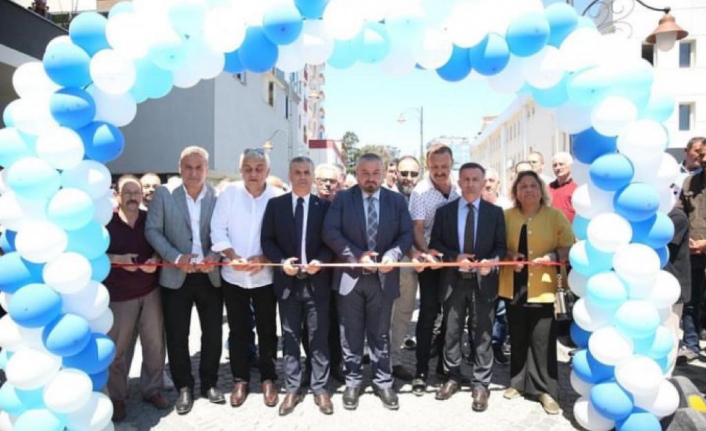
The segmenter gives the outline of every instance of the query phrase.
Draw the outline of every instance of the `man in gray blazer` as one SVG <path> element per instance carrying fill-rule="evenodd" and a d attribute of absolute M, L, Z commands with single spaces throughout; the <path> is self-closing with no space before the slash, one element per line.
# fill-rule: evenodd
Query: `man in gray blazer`
<path fill-rule="evenodd" d="M 156 190 L 148 212 L 145 236 L 164 262 L 177 265 L 162 267 L 160 278 L 168 357 L 173 381 L 179 393 L 175 407 L 178 414 L 187 414 L 193 406 L 194 379 L 192 375 L 188 340 L 192 308 L 195 303 L 198 312 L 202 331 L 200 367 L 201 394 L 212 402 L 220 404 L 226 402 L 222 393 L 217 387 L 218 369 L 220 363 L 223 307 L 220 276 L 214 264 L 220 261 L 220 255 L 211 252 L 210 223 L 216 200 L 215 188 L 205 184 L 208 171 L 208 154 L 203 148 L 192 146 L 182 150 L 179 167 L 183 183 L 175 187 L 160 186 Z"/>
<path fill-rule="evenodd" d="M 369 153 L 360 155 L 356 169 L 358 185 L 337 194 L 325 218 L 323 233 L 323 240 L 342 262 L 351 263 L 373 264 L 379 255 L 380 267 L 372 266 L 364 268 L 347 268 L 334 274 L 333 288 L 338 290 L 338 306 L 343 354 L 346 370 L 346 388 L 343 395 L 343 407 L 350 410 L 357 408 L 362 381 L 362 361 L 364 341 L 367 335 L 373 376 L 374 390 L 386 408 L 393 410 L 399 409 L 398 399 L 392 387 L 391 367 L 389 352 L 391 314 L 393 302 L 399 295 L 399 269 L 387 265 L 398 262 L 410 249 L 413 241 L 412 223 L 405 198 L 400 194 L 381 187 L 384 164 L 378 155 Z"/>

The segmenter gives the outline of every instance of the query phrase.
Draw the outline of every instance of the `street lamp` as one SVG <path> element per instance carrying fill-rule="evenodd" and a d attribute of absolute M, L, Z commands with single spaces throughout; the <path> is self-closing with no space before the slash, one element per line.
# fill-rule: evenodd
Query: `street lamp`
<path fill-rule="evenodd" d="M 645 40 L 647 43 L 656 45 L 659 50 L 663 51 L 667 51 L 673 47 L 676 41 L 684 39 L 689 33 L 676 24 L 675 19 L 670 13 L 671 9 L 670 7 L 659 8 L 648 5 L 642 0 L 633 0 L 631 9 L 624 7 L 619 11 L 615 11 L 613 2 L 610 2 L 611 12 L 623 13 L 616 21 L 613 17 L 613 13 L 608 13 L 606 19 L 610 16 L 611 24 L 620 24 L 628 16 L 634 9 L 634 4 L 636 3 L 647 9 L 659 12 L 663 12 L 664 16 L 659 21 L 659 25 Z M 607 6 L 606 0 L 592 0 L 585 8 L 581 14 L 582 16 L 586 16 L 591 9 L 598 4 Z M 567 4 L 574 6 L 574 0 L 567 0 Z M 599 26 L 605 23 L 605 20 Z"/>
<path fill-rule="evenodd" d="M 405 114 L 410 111 L 414 111 L 417 113 L 419 120 L 420 146 L 420 154 L 419 158 L 420 164 L 420 169 L 423 164 L 424 152 L 424 114 L 423 105 L 418 108 L 409 108 L 399 114 L 397 121 L 398 123 L 402 124 L 406 122 Z"/>
<path fill-rule="evenodd" d="M 269 136 L 262 145 L 262 147 L 268 154 L 274 147 L 272 140 L 278 133 L 287 133 L 281 129 L 277 129 Z"/>

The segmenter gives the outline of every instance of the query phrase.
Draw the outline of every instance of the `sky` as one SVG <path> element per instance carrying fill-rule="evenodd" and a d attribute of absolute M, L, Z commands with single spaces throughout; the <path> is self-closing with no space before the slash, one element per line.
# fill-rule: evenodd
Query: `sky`
<path fill-rule="evenodd" d="M 353 131 L 359 136 L 361 145 L 376 144 L 391 145 L 400 148 L 402 154 L 419 155 L 420 132 L 418 108 L 424 106 L 424 143 L 436 137 L 443 136 L 467 137 L 472 140 L 481 129 L 483 116 L 499 114 L 513 101 L 515 97 L 495 93 L 480 75 L 474 74 L 460 82 L 452 83 L 444 81 L 433 71 L 415 70 L 403 77 L 388 75 L 376 65 L 358 65 L 342 70 L 328 66 L 325 71 L 326 83 L 324 90 L 326 97 L 325 105 L 326 115 L 325 122 L 327 139 L 340 140 L 346 131 Z M 396 121 L 403 111 L 407 121 L 401 124 Z M 586 0 L 575 0 L 579 10 Z M 544 0 L 545 6 L 562 0 Z"/>

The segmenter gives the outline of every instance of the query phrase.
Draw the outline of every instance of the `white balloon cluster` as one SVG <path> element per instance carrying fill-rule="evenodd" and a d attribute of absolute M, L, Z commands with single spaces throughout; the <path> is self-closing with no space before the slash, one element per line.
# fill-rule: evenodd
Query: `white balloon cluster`
<path fill-rule="evenodd" d="M 0 242 L 7 254 L 0 258 L 0 301 L 10 314 L 0 320 L 0 364 L 10 380 L 0 391 L 0 430 L 110 430 L 110 401 L 101 394 L 115 347 L 105 334 L 112 324 L 107 290 L 101 283 L 109 273 L 107 224 L 112 216 L 110 173 L 103 164 L 120 156 L 125 143 L 119 128 L 132 122 L 140 102 L 165 96 L 174 87 L 188 88 L 223 72 L 265 72 L 277 67 L 285 72 L 298 71 L 307 63 L 346 69 L 356 63 L 377 64 L 390 74 L 405 74 L 416 68 L 432 70 L 445 81 L 459 81 L 472 74 L 485 77 L 496 92 L 531 95 L 538 104 L 554 111 L 560 128 L 574 135 L 574 177 L 582 183 L 572 198 L 578 215 L 573 227 L 581 241 L 572 249 L 570 285 L 581 297 L 575 308 L 574 336 L 583 350 L 576 356 L 572 384 L 584 397 L 574 406 L 578 422 L 588 429 L 655 429 L 645 414 L 655 420 L 674 410 L 675 389 L 663 380 L 674 341 L 663 323 L 679 291 L 676 279 L 662 270 L 673 228 L 667 214 L 674 202 L 669 187 L 678 174 L 676 160 L 664 153 L 669 138 L 662 124 L 672 113 L 674 100 L 656 85 L 650 65 L 633 57 L 631 47 L 615 36 L 602 36 L 592 23 L 561 2 L 544 9 L 540 0 L 137 0 L 115 4 L 108 17 L 84 12 L 72 21 L 68 35 L 49 42 L 42 62 L 25 63 L 15 71 L 12 82 L 20 98 L 9 104 L 2 115 L 7 128 L 0 130 L 0 165 L 6 167 L 0 179 L 0 223 L 7 229 Z"/>

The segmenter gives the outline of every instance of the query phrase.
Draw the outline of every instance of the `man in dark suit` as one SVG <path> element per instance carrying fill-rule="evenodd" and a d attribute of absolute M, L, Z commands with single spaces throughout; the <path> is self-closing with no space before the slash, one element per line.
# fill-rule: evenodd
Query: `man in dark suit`
<path fill-rule="evenodd" d="M 299 346 L 303 331 L 303 320 L 307 321 L 307 334 L 312 364 L 310 386 L 315 396 L 315 401 L 322 413 L 333 414 L 333 406 L 326 386 L 329 374 L 328 319 L 331 288 L 329 271 L 321 271 L 319 264 L 329 262 L 334 254 L 326 247 L 321 238 L 323 220 L 330 203 L 310 194 L 313 183 L 314 167 L 312 160 L 307 157 L 295 157 L 289 163 L 289 177 L 293 192 L 272 199 L 268 202 L 264 215 L 261 236 L 262 249 L 266 257 L 273 262 L 283 262 L 283 268 L 274 272 L 274 291 L 278 301 L 282 328 L 285 381 L 287 394 L 279 409 L 279 415 L 288 415 L 303 398 Z"/>
<path fill-rule="evenodd" d="M 343 262 L 366 264 L 364 268 L 348 268 L 336 272 L 333 285 L 338 291 L 338 305 L 342 346 L 346 371 L 346 388 L 343 395 L 344 408 L 352 410 L 357 408 L 362 381 L 362 357 L 366 335 L 370 351 L 374 389 L 386 408 L 394 410 L 399 408 L 398 398 L 392 387 L 391 367 L 389 352 L 391 312 L 394 300 L 399 296 L 399 270 L 388 265 L 399 261 L 410 250 L 413 240 L 412 223 L 404 196 L 381 187 L 384 169 L 383 161 L 377 154 L 366 153 L 359 157 L 356 169 L 358 185 L 337 194 L 325 218 L 323 236 L 325 242 Z M 380 266 L 374 265 L 379 255 Z"/>
<path fill-rule="evenodd" d="M 160 275 L 160 280 L 168 356 L 172 377 L 179 394 L 175 407 L 178 414 L 186 414 L 192 409 L 195 380 L 192 376 L 188 340 L 192 308 L 195 303 L 199 316 L 202 330 L 200 367 L 201 393 L 213 403 L 224 403 L 225 399 L 217 384 L 221 348 L 223 305 L 220 276 L 214 264 L 220 260 L 220 255 L 211 252 L 210 223 L 216 201 L 215 189 L 204 183 L 208 173 L 208 154 L 203 148 L 192 146 L 183 150 L 180 159 L 181 184 L 175 187 L 161 186 L 156 189 L 147 217 L 145 232 L 148 241 L 165 262 L 179 264 L 162 268 Z"/>
<path fill-rule="evenodd" d="M 498 274 L 491 266 L 471 268 L 471 262 L 491 262 L 504 258 L 506 251 L 506 234 L 503 210 L 481 199 L 485 174 L 484 168 L 476 163 L 466 163 L 460 167 L 459 181 L 462 197 L 438 209 L 432 231 L 430 247 L 442 253 L 444 261 L 461 263 L 460 268 L 443 268 L 440 293 L 446 319 L 446 328 L 443 353 L 444 367 L 450 379 L 437 391 L 436 398 L 443 401 L 449 398 L 459 389 L 461 380 L 462 340 L 465 324 L 468 320 L 468 329 L 474 344 L 472 385 L 473 411 L 483 411 L 487 408 L 488 388 L 492 374 L 493 354 L 491 340 L 496 298 L 498 290 Z"/>

